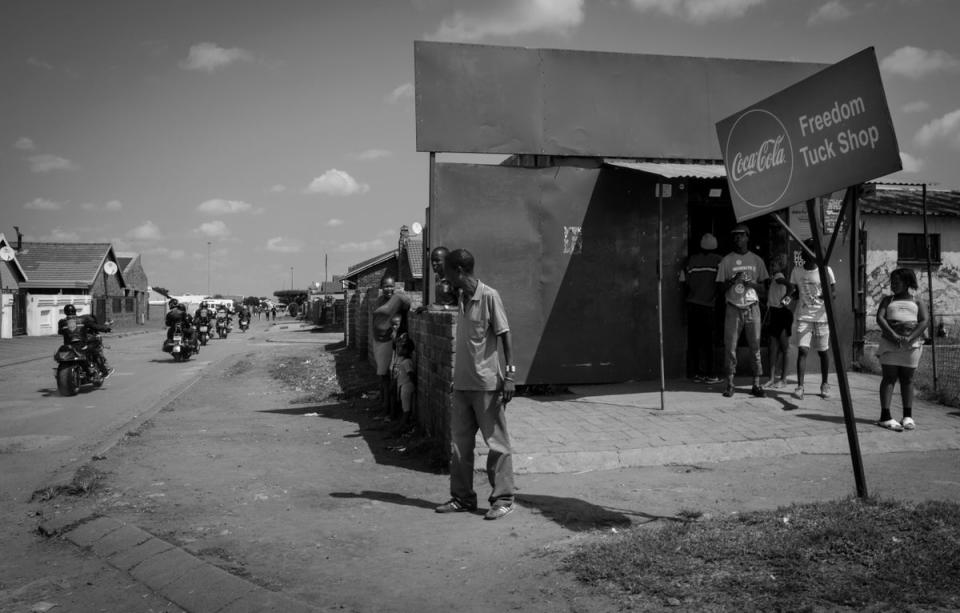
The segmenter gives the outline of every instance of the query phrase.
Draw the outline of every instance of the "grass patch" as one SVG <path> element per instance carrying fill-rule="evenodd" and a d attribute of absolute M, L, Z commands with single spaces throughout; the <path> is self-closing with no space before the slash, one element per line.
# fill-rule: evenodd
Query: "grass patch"
<path fill-rule="evenodd" d="M 627 610 L 657 610 L 668 605 L 674 610 L 761 610 L 765 611 L 876 610 L 956 610 L 960 605 L 960 504 L 932 501 L 914 505 L 890 501 L 848 499 L 839 501 L 790 506 L 773 511 L 757 512 L 697 522 L 670 523 L 658 528 L 639 528 L 585 546 L 566 559 L 563 566 L 581 581 L 608 591 Z"/>

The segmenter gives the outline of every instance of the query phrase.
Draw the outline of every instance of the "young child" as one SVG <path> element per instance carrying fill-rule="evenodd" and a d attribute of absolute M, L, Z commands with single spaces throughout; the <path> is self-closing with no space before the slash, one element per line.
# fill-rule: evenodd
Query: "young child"
<path fill-rule="evenodd" d="M 413 425 L 413 407 L 416 389 L 415 366 L 412 357 L 415 347 L 413 342 L 404 334 L 398 339 L 397 348 L 397 358 L 394 364 L 393 373 L 396 389 L 396 396 L 399 400 L 402 414 L 401 419 L 401 431 Z"/>
<path fill-rule="evenodd" d="M 893 431 L 912 430 L 917 426 L 912 417 L 913 387 L 913 377 L 920 360 L 923 344 L 922 335 L 928 323 L 928 316 L 925 304 L 913 297 L 911 290 L 918 290 L 916 275 L 912 269 L 900 268 L 891 272 L 890 279 L 891 296 L 884 296 L 879 305 L 876 320 L 882 333 L 877 352 L 882 371 L 880 390 L 881 415 L 877 425 Z M 892 418 L 890 408 L 894 386 L 899 380 L 903 414 L 902 423 Z"/>
<path fill-rule="evenodd" d="M 798 290 L 798 304 L 795 312 L 797 353 L 797 386 L 794 392 L 794 397 L 801 401 L 804 396 L 804 379 L 807 354 L 811 348 L 818 353 L 821 375 L 820 396 L 825 399 L 831 398 L 831 390 L 828 380 L 829 366 L 829 328 L 823 294 L 828 290 L 834 298 L 836 280 L 832 270 L 828 265 L 826 269 L 829 288 L 822 288 L 819 269 L 813 257 L 805 249 L 802 253 L 803 265 L 794 267 L 790 277 L 790 285 Z M 815 244 L 812 238 L 804 241 L 805 245 L 812 250 Z"/>
<path fill-rule="evenodd" d="M 785 254 L 779 254 L 771 260 L 770 272 L 771 276 L 767 297 L 767 332 L 770 367 L 770 377 L 765 387 L 776 389 L 780 389 L 786 386 L 786 361 L 793 320 L 793 313 L 789 306 L 791 299 L 790 295 L 792 288 L 785 275 L 787 267 L 787 259 Z M 779 367 L 780 378 L 775 375 Z"/>

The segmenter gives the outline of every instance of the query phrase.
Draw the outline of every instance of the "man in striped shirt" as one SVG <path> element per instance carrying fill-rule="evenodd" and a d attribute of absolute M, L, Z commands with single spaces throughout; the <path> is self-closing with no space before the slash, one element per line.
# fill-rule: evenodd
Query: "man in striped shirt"
<path fill-rule="evenodd" d="M 687 363 L 688 374 L 695 382 L 712 383 L 720 382 L 714 351 L 715 338 L 717 290 L 716 279 L 719 264 L 722 258 L 715 251 L 718 245 L 715 237 L 709 233 L 705 233 L 700 240 L 700 251 L 690 256 L 681 274 L 680 279 L 684 286 L 688 326 Z"/>

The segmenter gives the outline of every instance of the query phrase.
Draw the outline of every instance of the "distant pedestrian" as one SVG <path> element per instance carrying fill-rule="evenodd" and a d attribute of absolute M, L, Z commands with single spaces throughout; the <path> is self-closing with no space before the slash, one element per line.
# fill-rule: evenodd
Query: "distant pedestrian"
<path fill-rule="evenodd" d="M 271 320 L 276 320 L 277 312 L 277 310 L 275 306 L 271 306 L 270 311 L 270 316 Z"/>
<path fill-rule="evenodd" d="M 818 352 L 821 375 L 820 396 L 825 399 L 831 398 L 831 390 L 828 380 L 829 370 L 829 327 L 819 269 L 815 259 L 804 249 L 801 253 L 804 265 L 794 267 L 790 277 L 790 286 L 797 288 L 798 300 L 795 313 L 796 324 L 795 339 L 798 348 L 797 361 L 797 386 L 793 395 L 799 400 L 803 400 L 806 358 L 810 348 Z M 826 269 L 831 297 L 835 296 L 835 275 L 828 265 Z M 810 250 L 814 248 L 813 238 L 809 238 L 803 242 Z"/>
<path fill-rule="evenodd" d="M 787 356 L 793 320 L 792 297 L 792 287 L 786 276 L 787 268 L 787 258 L 785 254 L 778 254 L 771 260 L 769 285 L 767 293 L 767 310 L 764 320 L 769 353 L 770 375 L 766 387 L 773 389 L 781 389 L 786 386 L 787 366 Z M 776 376 L 779 369 L 779 377 Z"/>
<path fill-rule="evenodd" d="M 711 233 L 705 233 L 700 239 L 700 250 L 689 257 L 681 273 L 680 280 L 684 286 L 687 320 L 687 360 L 688 374 L 695 382 L 708 383 L 720 383 L 719 372 L 714 355 L 717 291 L 716 278 L 721 256 L 715 252 L 717 248 L 717 240 Z"/>
<path fill-rule="evenodd" d="M 514 478 L 511 446 L 504 409 L 514 396 L 515 390 L 510 329 L 499 293 L 474 277 L 474 257 L 466 249 L 455 249 L 445 257 L 445 277 L 460 294 L 453 381 L 453 400 L 450 415 L 451 452 L 450 465 L 450 500 L 435 509 L 439 514 L 477 510 L 477 496 L 474 486 L 474 459 L 476 434 L 479 430 L 489 449 L 486 465 L 487 476 L 492 489 L 488 499 L 491 505 L 484 518 L 496 521 L 514 510 Z M 502 347 L 505 369 L 501 370 L 498 342 Z"/>
<path fill-rule="evenodd" d="M 883 297 L 878 308 L 876 320 L 882 334 L 877 352 L 882 372 L 880 391 L 881 415 L 877 425 L 894 431 L 913 430 L 917 426 L 911 414 L 914 394 L 913 379 L 922 353 L 924 332 L 928 324 L 927 309 L 923 302 L 915 298 L 911 290 L 915 291 L 919 288 L 913 269 L 900 268 L 890 272 L 890 287 L 892 294 Z M 902 421 L 898 422 L 892 416 L 890 410 L 894 386 L 899 382 L 902 404 Z"/>
<path fill-rule="evenodd" d="M 744 332 L 751 354 L 751 364 L 753 379 L 751 395 L 762 398 L 766 394 L 760 384 L 762 365 L 760 349 L 761 317 L 758 292 L 768 277 L 767 269 L 762 258 L 748 249 L 750 232 L 746 225 L 738 224 L 731 231 L 735 250 L 724 256 L 720 263 L 716 279 L 725 297 L 724 340 L 727 365 L 727 381 L 723 395 L 731 398 L 734 394 L 734 381 L 737 365 L 737 347 L 740 334 Z"/>

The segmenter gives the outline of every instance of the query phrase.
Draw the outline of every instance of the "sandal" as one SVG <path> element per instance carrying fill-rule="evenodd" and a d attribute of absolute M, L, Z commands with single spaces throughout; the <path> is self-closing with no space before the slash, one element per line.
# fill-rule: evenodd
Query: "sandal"
<path fill-rule="evenodd" d="M 891 418 L 891 419 L 883 421 L 879 421 L 875 424 L 883 428 L 897 432 L 902 432 L 904 428 L 897 420 Z"/>

